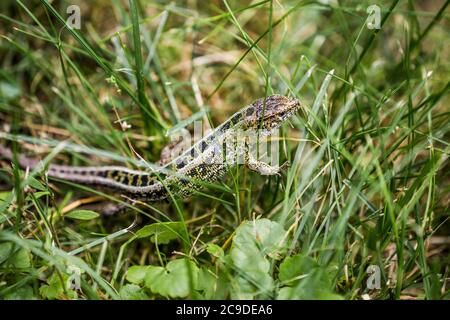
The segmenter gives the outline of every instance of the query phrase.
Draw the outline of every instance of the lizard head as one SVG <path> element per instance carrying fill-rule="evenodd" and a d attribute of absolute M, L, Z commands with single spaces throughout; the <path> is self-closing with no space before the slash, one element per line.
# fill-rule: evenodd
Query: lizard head
<path fill-rule="evenodd" d="M 242 119 L 242 127 L 246 129 L 260 129 L 264 131 L 270 131 L 280 126 L 284 121 L 290 117 L 300 108 L 300 104 L 299 100 L 279 95 L 272 95 L 265 99 L 263 98 L 257 100 L 245 109 L 243 110 Z"/>

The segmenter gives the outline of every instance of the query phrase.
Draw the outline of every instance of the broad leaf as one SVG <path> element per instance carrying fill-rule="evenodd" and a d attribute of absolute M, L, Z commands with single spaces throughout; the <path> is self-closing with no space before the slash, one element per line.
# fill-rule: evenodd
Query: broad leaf
<path fill-rule="evenodd" d="M 144 293 L 144 289 L 135 284 L 125 284 L 120 290 L 119 294 L 121 299 L 128 300 L 145 300 L 149 298 L 145 292 Z"/>
<path fill-rule="evenodd" d="M 190 260 L 184 258 L 175 260 L 169 262 L 166 267 L 149 266 L 145 278 L 145 285 L 153 292 L 163 296 L 175 298 L 187 297 L 191 291 L 197 287 L 199 270 L 195 263 Z"/>
<path fill-rule="evenodd" d="M 232 263 L 236 269 L 238 277 L 236 280 L 238 284 L 232 291 L 232 297 L 238 299 L 249 299 L 253 298 L 255 294 L 261 294 L 264 298 L 273 288 L 273 279 L 269 273 L 270 269 L 270 258 L 278 259 L 285 250 L 286 233 L 282 226 L 276 222 L 271 221 L 267 219 L 260 219 L 258 220 L 245 222 L 236 230 L 236 234 L 233 240 L 233 246 L 230 254 Z"/>
<path fill-rule="evenodd" d="M 295 281 L 298 282 L 298 278 L 309 273 L 319 266 L 315 260 L 310 257 L 299 254 L 289 257 L 287 257 L 280 265 L 279 279 L 283 282 L 291 282 Z"/>
<path fill-rule="evenodd" d="M 126 276 L 126 279 L 134 284 L 139 284 L 143 282 L 145 278 L 147 272 L 149 268 L 149 266 L 133 266 L 128 269 Z"/>

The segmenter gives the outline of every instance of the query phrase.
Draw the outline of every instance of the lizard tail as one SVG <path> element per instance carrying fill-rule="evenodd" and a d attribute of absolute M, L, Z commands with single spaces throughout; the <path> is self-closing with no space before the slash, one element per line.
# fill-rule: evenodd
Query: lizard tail
<path fill-rule="evenodd" d="M 25 169 L 28 168 L 33 169 L 39 164 L 39 160 L 31 158 L 26 157 L 22 155 L 18 155 L 18 162 L 21 168 Z M 0 157 L 6 159 L 10 161 L 14 161 L 13 159 L 14 157 L 13 152 L 9 149 L 1 145 L 0 146 Z"/>
<path fill-rule="evenodd" d="M 123 190 L 124 192 L 139 193 L 141 187 L 150 187 L 159 183 L 155 175 L 148 172 L 132 170 L 126 167 L 114 166 L 89 167 L 87 166 L 70 166 L 53 164 L 49 164 L 46 172 L 49 177 L 65 180 L 86 185 L 99 186 L 114 190 Z M 32 170 L 38 167 L 41 163 L 39 159 L 26 157 L 22 155 L 18 155 L 18 160 L 19 166 L 23 169 L 28 168 Z M 0 145 L 0 158 L 4 158 L 12 162 L 14 157 L 12 150 Z M 160 176 L 164 175 L 162 172 Z"/>

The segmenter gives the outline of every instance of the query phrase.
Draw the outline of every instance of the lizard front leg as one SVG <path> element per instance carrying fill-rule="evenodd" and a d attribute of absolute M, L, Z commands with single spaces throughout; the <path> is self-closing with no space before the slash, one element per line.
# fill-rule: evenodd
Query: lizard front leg
<path fill-rule="evenodd" d="M 244 162 L 247 167 L 251 170 L 257 172 L 261 175 L 281 175 L 281 172 L 289 167 L 289 162 L 286 162 L 280 166 L 272 166 L 264 162 L 257 159 L 252 151 L 251 144 L 249 141 L 245 141 L 242 146 L 243 146 Z"/>
<path fill-rule="evenodd" d="M 258 160 L 250 154 L 246 157 L 246 166 L 251 170 L 257 172 L 262 175 L 280 175 L 282 171 L 283 171 L 289 167 L 289 162 L 286 162 L 280 166 L 272 166 L 264 162 Z"/>

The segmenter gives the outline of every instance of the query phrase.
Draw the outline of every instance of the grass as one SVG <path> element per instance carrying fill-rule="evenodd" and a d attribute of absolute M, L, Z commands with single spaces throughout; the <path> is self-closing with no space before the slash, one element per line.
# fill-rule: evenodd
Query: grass
<path fill-rule="evenodd" d="M 66 27 L 68 1 L 1 2 L 0 53 L 0 144 L 10 146 L 16 155 L 23 153 L 40 157 L 44 164 L 98 165 L 115 163 L 135 168 L 140 162 L 139 155 L 149 163 L 156 163 L 168 137 L 184 128 L 192 130 L 193 122 L 201 118 L 206 126 L 217 126 L 240 108 L 259 97 L 280 93 L 301 99 L 304 108 L 280 131 L 281 160 L 288 160 L 292 166 L 280 177 L 262 177 L 241 166 L 232 169 L 224 180 L 210 185 L 188 198 L 130 206 L 126 213 L 106 218 L 95 215 L 107 201 L 124 202 L 122 197 L 68 182 L 48 179 L 42 170 L 25 171 L 0 159 L 0 297 L 4 299 L 141 299 L 153 298 L 238 299 L 449 299 L 449 143 L 450 127 L 449 96 L 448 1 L 392 1 L 381 5 L 380 30 L 366 27 L 368 1 L 253 1 L 172 2 L 120 1 L 77 2 L 81 10 L 81 30 Z M 370 287 L 379 276 L 380 286 Z M 80 288 L 70 286 L 78 280 Z"/>

